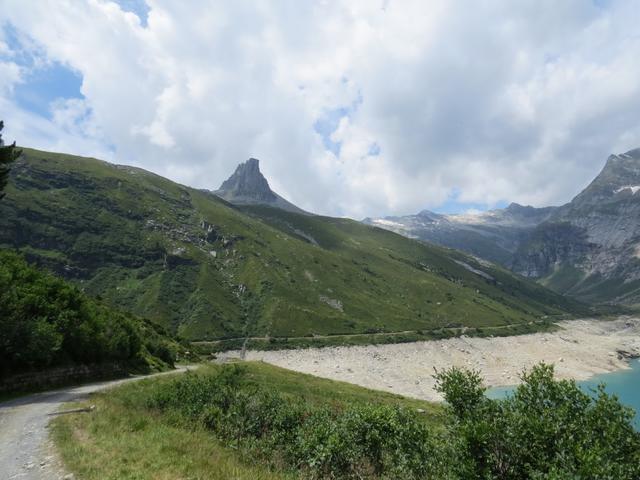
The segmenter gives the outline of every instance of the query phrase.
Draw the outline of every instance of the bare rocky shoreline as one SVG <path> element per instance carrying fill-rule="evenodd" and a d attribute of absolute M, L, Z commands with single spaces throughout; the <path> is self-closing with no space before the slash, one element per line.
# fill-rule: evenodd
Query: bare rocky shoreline
<path fill-rule="evenodd" d="M 437 401 L 442 399 L 434 389 L 433 369 L 443 369 L 454 365 L 479 370 L 488 386 L 517 385 L 521 371 L 543 361 L 555 364 L 557 378 L 584 380 L 594 375 L 629 368 L 628 357 L 640 354 L 640 319 L 626 316 L 610 321 L 588 319 L 559 322 L 560 331 L 507 337 L 484 338 L 462 337 L 443 340 L 398 344 L 273 351 L 246 351 L 246 359 L 262 361 L 292 370 L 421 399 Z M 240 356 L 238 351 L 222 354 L 223 359 Z"/>

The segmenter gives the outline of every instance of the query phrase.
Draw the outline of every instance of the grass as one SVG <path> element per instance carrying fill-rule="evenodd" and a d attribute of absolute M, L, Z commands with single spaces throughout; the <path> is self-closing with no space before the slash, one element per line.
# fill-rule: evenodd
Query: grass
<path fill-rule="evenodd" d="M 278 338 L 250 338 L 245 342 L 242 338 L 214 341 L 192 342 L 192 349 L 200 355 L 208 355 L 230 350 L 238 350 L 245 346 L 250 350 L 269 350 L 315 348 L 342 346 L 375 345 L 405 343 L 444 339 L 464 335 L 471 337 L 489 337 L 519 335 L 542 332 L 551 332 L 559 329 L 551 320 L 540 320 L 535 322 L 493 327 L 475 328 L 464 327 L 446 328 L 428 331 L 413 331 L 371 334 L 335 335 L 318 337 Z"/>
<path fill-rule="evenodd" d="M 88 402 L 96 406 L 94 412 L 58 417 L 52 424 L 53 437 L 67 468 L 85 480 L 119 479 L 241 479 L 262 480 L 295 478 L 254 464 L 253 458 L 241 450 L 226 446 L 206 431 L 183 424 L 170 416 L 157 414 L 145 408 L 144 397 L 159 382 L 169 382 L 169 377 L 145 380 L 122 386 L 110 391 L 94 395 Z M 420 417 L 433 426 L 440 426 L 443 410 L 439 405 L 302 374 L 256 362 L 244 362 L 248 381 L 287 396 L 301 398 L 314 405 L 350 405 L 356 403 L 371 403 L 402 406 L 408 408 L 426 410 Z M 220 366 L 202 366 L 198 373 L 204 375 L 215 373 Z"/>
<path fill-rule="evenodd" d="M 279 480 L 293 477 L 249 465 L 234 451 L 222 445 L 210 434 L 204 431 L 188 429 L 170 425 L 150 413 L 140 410 L 131 410 L 101 396 L 93 400 L 97 408 L 96 413 L 62 417 L 53 422 L 53 437 L 60 451 L 66 467 L 80 478 L 87 480 L 162 479 L 216 479 Z"/>
<path fill-rule="evenodd" d="M 78 283 L 86 292 L 157 323 L 188 340 L 218 340 L 240 337 L 294 337 L 436 330 L 454 325 L 485 328 L 533 322 L 546 315 L 587 314 L 588 308 L 496 266 L 483 264 L 460 252 L 426 244 L 348 219 L 301 215 L 267 207 L 236 208 L 209 193 L 186 187 L 140 169 L 116 166 L 95 159 L 24 149 L 24 156 L 16 163 L 0 209 L 0 246 L 21 249 L 31 259 Z"/>
<path fill-rule="evenodd" d="M 311 375 L 296 372 L 260 362 L 239 362 L 248 368 L 247 378 L 259 386 L 265 387 L 293 397 L 299 397 L 312 404 L 328 404 L 346 405 L 354 403 L 374 403 L 424 410 L 428 413 L 425 417 L 432 424 L 438 424 L 442 410 L 439 405 L 429 402 L 405 397 L 386 392 L 378 391 L 343 382 L 325 379 Z"/>

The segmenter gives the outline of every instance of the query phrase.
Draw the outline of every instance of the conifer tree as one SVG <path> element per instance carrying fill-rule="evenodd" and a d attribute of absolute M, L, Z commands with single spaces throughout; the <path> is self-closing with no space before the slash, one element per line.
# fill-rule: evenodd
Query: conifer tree
<path fill-rule="evenodd" d="M 15 142 L 9 145 L 5 145 L 3 141 L 1 132 L 4 127 L 4 122 L 0 120 L 0 200 L 4 197 L 3 191 L 7 183 L 9 175 L 11 163 L 21 154 L 21 151 L 16 148 Z"/>

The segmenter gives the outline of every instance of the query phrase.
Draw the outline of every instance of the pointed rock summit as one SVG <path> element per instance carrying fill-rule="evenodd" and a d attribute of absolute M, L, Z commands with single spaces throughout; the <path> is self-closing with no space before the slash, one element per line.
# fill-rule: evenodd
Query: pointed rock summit
<path fill-rule="evenodd" d="M 261 172 L 259 166 L 259 159 L 251 158 L 245 162 L 239 164 L 234 173 L 226 180 L 222 184 L 219 189 L 212 192 L 221 198 L 235 205 L 265 205 L 297 213 L 307 213 L 289 202 L 271 190 L 268 182 Z"/>
<path fill-rule="evenodd" d="M 223 182 L 219 189 L 216 193 L 222 197 L 233 203 L 233 199 L 238 200 L 252 201 L 254 203 L 269 203 L 275 201 L 277 196 L 270 188 L 268 182 L 259 170 L 259 159 L 251 158 L 245 162 L 239 164 L 234 173 L 227 180 Z"/>
<path fill-rule="evenodd" d="M 614 203 L 632 200 L 636 203 L 640 202 L 640 195 L 636 195 L 640 190 L 640 148 L 623 153 L 609 156 L 604 167 L 597 177 L 581 192 L 575 197 L 569 205 L 572 205 L 574 210 L 578 208 L 602 207 L 603 203 Z"/>

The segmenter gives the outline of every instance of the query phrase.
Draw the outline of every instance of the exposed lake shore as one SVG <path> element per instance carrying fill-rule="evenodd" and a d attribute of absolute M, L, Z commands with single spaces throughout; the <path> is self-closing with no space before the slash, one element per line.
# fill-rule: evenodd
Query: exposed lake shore
<path fill-rule="evenodd" d="M 442 398 L 434 389 L 433 370 L 457 366 L 480 370 L 488 387 L 518 384 L 521 371 L 541 362 L 554 363 L 557 377 L 563 379 L 585 380 L 595 375 L 628 368 L 628 357 L 640 354 L 640 318 L 626 317 L 608 321 L 588 319 L 559 322 L 560 330 L 555 332 L 492 338 L 459 337 L 443 340 L 398 344 L 273 351 L 246 351 L 246 360 L 262 361 L 292 370 L 421 399 L 437 401 Z M 239 357 L 238 351 L 221 354 L 221 359 Z"/>

